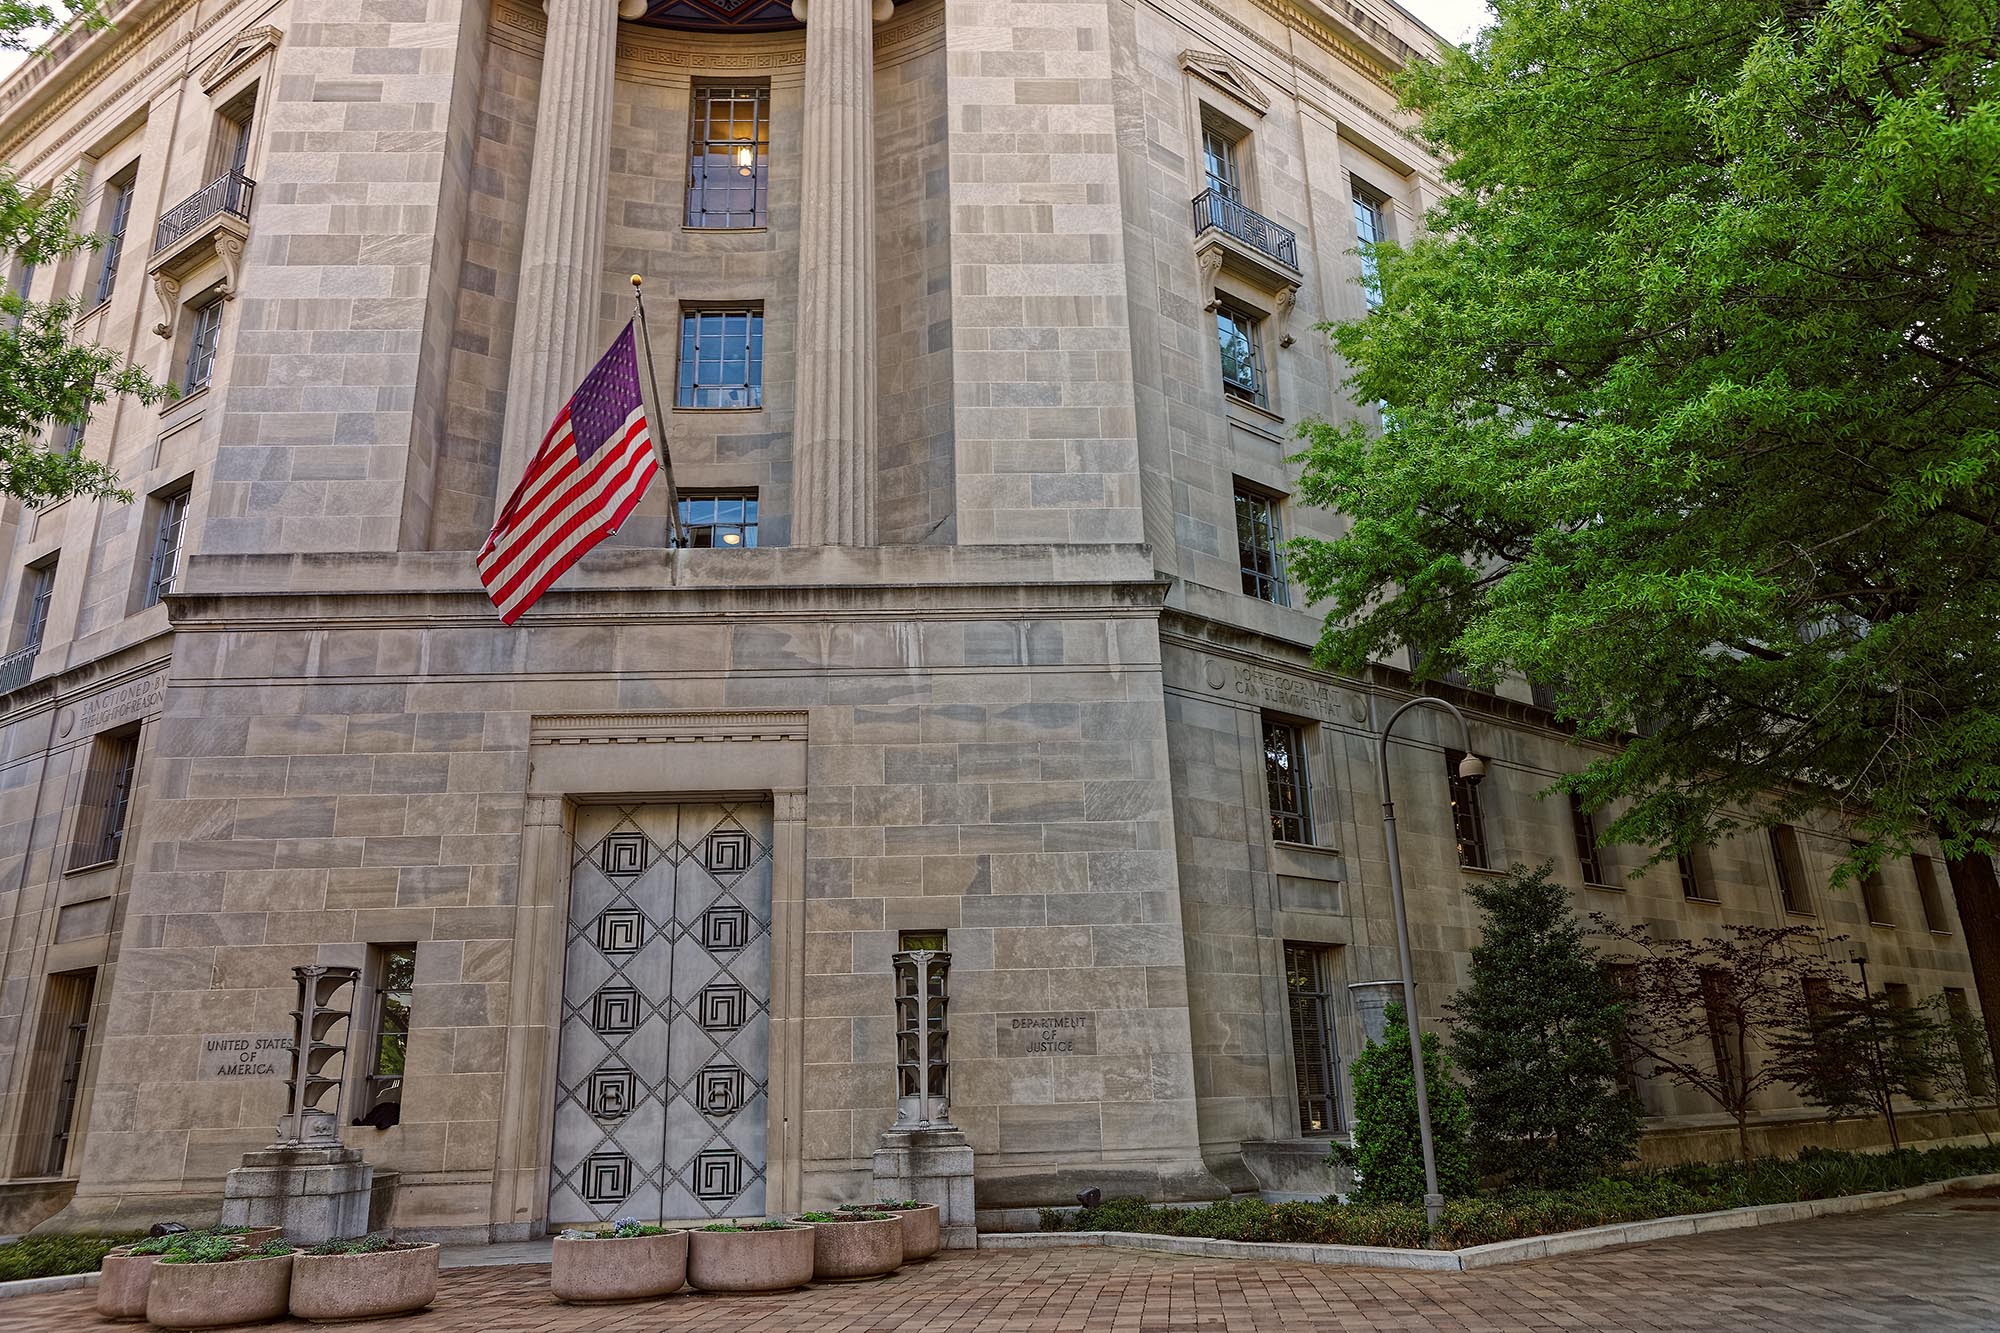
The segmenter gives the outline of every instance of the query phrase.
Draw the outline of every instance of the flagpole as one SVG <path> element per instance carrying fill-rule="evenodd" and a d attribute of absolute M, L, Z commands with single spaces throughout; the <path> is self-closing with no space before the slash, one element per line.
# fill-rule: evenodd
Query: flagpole
<path fill-rule="evenodd" d="M 667 437 L 655 420 L 654 437 L 666 484 L 670 515 L 668 537 L 670 548 L 684 545 L 685 537 Z M 641 338 L 644 349 L 648 379 L 651 386 L 653 403 L 657 406 L 662 403 L 658 386 L 649 328 L 643 298 L 643 276 L 634 273 L 631 278 Z"/>

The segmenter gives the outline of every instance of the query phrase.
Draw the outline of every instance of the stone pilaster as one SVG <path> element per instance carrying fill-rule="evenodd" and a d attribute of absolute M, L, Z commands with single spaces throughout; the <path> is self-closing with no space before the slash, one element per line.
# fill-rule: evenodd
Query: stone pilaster
<path fill-rule="evenodd" d="M 794 543 L 800 545 L 869 545 L 875 541 L 876 329 L 874 242 L 873 31 L 877 0 L 812 0 L 793 7 L 807 21 L 796 411 L 794 433 Z"/>
<path fill-rule="evenodd" d="M 497 507 L 516 484 L 558 410 L 574 391 L 593 351 L 604 248 L 606 196 L 617 43 L 618 0 L 546 0 L 546 33 L 511 356 Z"/>

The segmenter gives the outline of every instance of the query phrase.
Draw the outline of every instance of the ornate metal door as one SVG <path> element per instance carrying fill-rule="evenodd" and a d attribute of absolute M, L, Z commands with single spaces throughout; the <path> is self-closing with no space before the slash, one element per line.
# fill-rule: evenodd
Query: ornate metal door
<path fill-rule="evenodd" d="M 634 1216 L 650 1221 L 764 1214 L 773 813 L 767 804 L 683 803 L 579 808 L 576 821 L 555 1106 L 549 1221 L 556 1226 Z"/>

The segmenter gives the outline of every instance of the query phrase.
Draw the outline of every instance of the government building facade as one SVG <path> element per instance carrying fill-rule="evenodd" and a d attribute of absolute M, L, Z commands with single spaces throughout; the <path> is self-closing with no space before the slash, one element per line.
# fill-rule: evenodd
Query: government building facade
<path fill-rule="evenodd" d="M 342 1134 L 377 1170 L 378 1214 L 402 1229 L 475 1240 L 630 1214 L 678 1220 L 785 1213 L 858 1195 L 903 1088 L 894 955 L 947 951 L 949 1118 L 971 1145 L 980 1224 L 1003 1228 L 1089 1188 L 1161 1199 L 1324 1195 L 1351 1108 L 1345 1072 L 1398 972 L 1375 756 L 1382 723 L 1414 690 L 1406 661 L 1339 678 L 1310 667 L 1320 620 L 1286 581 L 1280 542 L 1340 531 L 1338 516 L 1293 503 L 1298 424 L 1363 416 L 1318 325 L 1368 308 L 1359 241 L 1411 237 L 1443 187 L 1387 82 L 1438 39 L 1384 0 L 127 0 L 111 32 L 66 34 L 0 86 L 0 157 L 33 186 L 76 176 L 101 250 L 7 276 L 33 300 L 80 299 L 79 330 L 181 388 L 164 407 L 122 399 L 49 435 L 115 467 L 134 498 L 0 511 L 0 1161 L 0 1229 L 103 1227 L 215 1214 L 228 1170 L 273 1140 L 298 966 L 360 968 L 340 1098 Z M 1761 830 L 1665 865 L 1595 843 L 1591 817 L 1545 789 L 1588 759 L 1528 685 L 1437 690 L 1465 709 L 1485 782 L 1458 782 L 1459 734 L 1434 710 L 1412 712 L 1390 746 L 1424 1013 L 1437 1022 L 1478 931 L 1463 879 L 1551 859 L 1583 908 L 1693 936 L 1741 923 L 1818 925 L 1865 946 L 1872 980 L 1913 1004 L 1973 986 L 1940 862 L 1898 860 L 1860 889 L 1828 886 L 1846 844 L 1834 827 Z M 472 559 L 554 415 L 631 315 L 640 274 L 681 523 L 662 487 L 512 628 L 500 624 Z M 1726 1155 L 1712 1106 L 1648 1082 L 1651 1157 Z M 1758 1112 L 1760 1145 L 1869 1141 L 1875 1129 L 1773 1099 Z M 1971 1121 L 1933 1112 L 1904 1135 L 1963 1133 Z"/>

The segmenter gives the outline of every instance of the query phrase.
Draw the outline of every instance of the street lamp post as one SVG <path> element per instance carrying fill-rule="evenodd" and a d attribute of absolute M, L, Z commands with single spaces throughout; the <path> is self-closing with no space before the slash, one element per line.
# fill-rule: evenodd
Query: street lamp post
<path fill-rule="evenodd" d="M 1901 1147 L 1892 1093 L 1886 1090 L 1887 1077 L 1873 998 L 1867 975 L 1867 955 L 1859 949 L 1850 949 L 1850 959 L 1858 968 L 1862 993 L 1865 1004 L 1862 1015 L 1868 1026 L 1873 1064 L 1871 1071 L 1881 1093 L 1886 1122 L 1893 1148 Z"/>
<path fill-rule="evenodd" d="M 1446 700 L 1421 695 L 1407 701 L 1392 713 L 1382 730 L 1378 747 L 1378 773 L 1403 993 L 1426 1188 L 1424 1203 L 1428 1226 L 1434 1230 L 1440 1223 L 1444 1201 L 1439 1182 L 1418 1017 L 1412 953 L 1396 823 L 1388 769 L 1388 744 L 1397 721 L 1414 706 L 1425 705 L 1444 709 L 1457 721 L 1464 755 L 1459 767 L 1459 778 L 1474 784 L 1485 775 L 1486 765 L 1472 750 L 1469 726 L 1461 712 Z"/>

